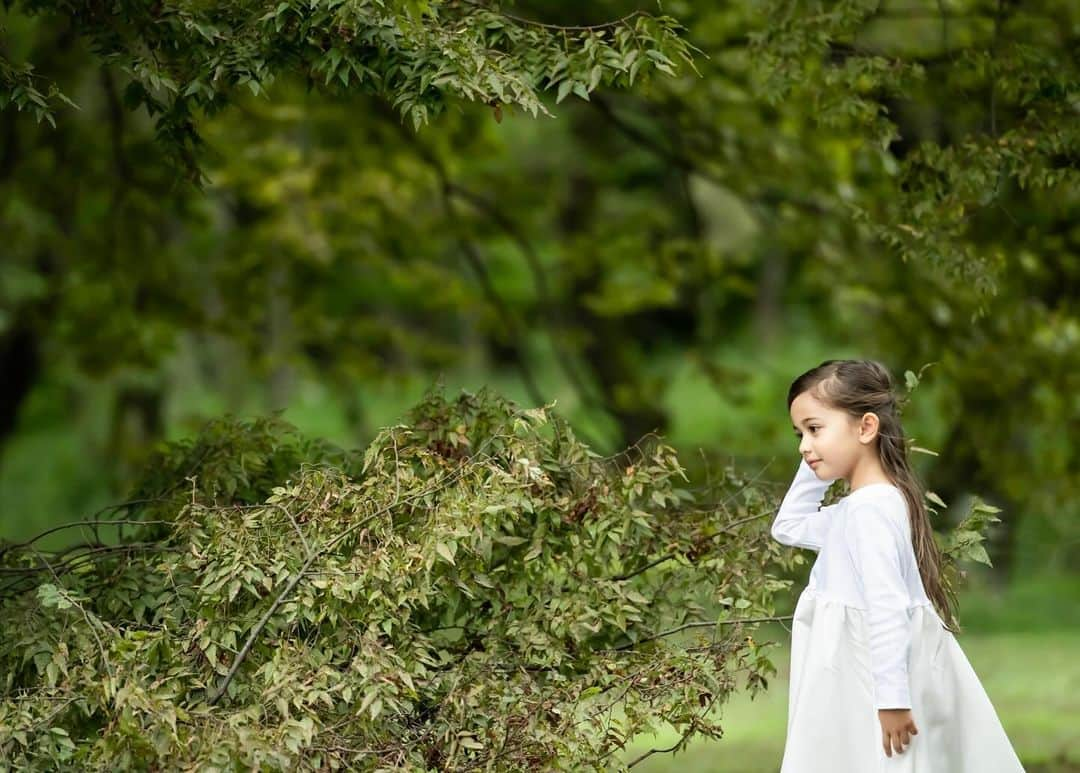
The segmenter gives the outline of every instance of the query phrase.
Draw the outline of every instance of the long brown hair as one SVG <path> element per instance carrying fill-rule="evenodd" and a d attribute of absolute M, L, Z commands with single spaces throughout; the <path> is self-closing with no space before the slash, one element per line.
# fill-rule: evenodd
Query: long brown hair
<path fill-rule="evenodd" d="M 907 503 L 914 551 L 924 588 L 946 628 L 955 633 L 954 601 L 946 590 L 943 578 L 943 557 L 933 537 L 933 532 L 924 498 L 924 488 L 909 465 L 907 444 L 900 419 L 902 403 L 895 390 L 892 376 L 886 367 L 874 360 L 827 360 L 796 378 L 790 386 L 787 399 L 788 409 L 797 396 L 808 391 L 814 397 L 832 408 L 845 411 L 858 420 L 867 412 L 874 412 L 879 418 L 877 450 L 884 472 L 901 491 Z"/>

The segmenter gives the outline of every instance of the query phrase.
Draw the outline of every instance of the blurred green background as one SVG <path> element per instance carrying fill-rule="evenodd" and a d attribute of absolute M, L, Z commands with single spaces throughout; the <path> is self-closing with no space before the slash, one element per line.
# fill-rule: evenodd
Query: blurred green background
<path fill-rule="evenodd" d="M 208 416 L 280 412 L 307 433 L 358 448 L 440 381 L 449 391 L 492 385 L 525 405 L 552 402 L 597 449 L 612 453 L 653 430 L 667 436 L 699 483 L 718 459 L 734 462 L 782 494 L 798 459 L 784 400 L 791 379 L 827 358 L 874 358 L 889 366 L 903 390 L 906 370 L 921 375 L 904 418 L 919 476 L 958 513 L 973 494 L 1003 509 L 988 546 L 994 568 L 972 567 L 960 598 L 961 641 L 1029 771 L 1080 770 L 1080 459 L 1080 205 L 1076 4 L 1047 1 L 1035 9 L 970 2 L 855 5 L 825 16 L 766 5 L 670 2 L 662 10 L 683 22 L 700 72 L 654 73 L 631 86 L 606 80 L 562 101 L 545 92 L 550 118 L 446 96 L 447 109 L 417 131 L 381 95 L 363 87 L 320 87 L 309 71 L 282 69 L 259 95 L 235 87 L 195 116 L 202 143 L 193 152 L 208 182 L 202 190 L 181 183 L 175 141 L 132 88 L 145 73 L 105 61 L 70 19 L 17 2 L 2 9 L 4 89 L 13 89 L 12 62 L 28 61 L 81 105 L 57 112 L 55 128 L 10 105 L 0 113 L 0 250 L 0 537 L 18 540 L 116 503 L 156 444 L 193 433 Z M 778 627 L 757 637 L 777 640 L 778 675 L 766 695 L 730 703 L 725 740 L 646 760 L 643 770 L 766 771 L 778 769 L 786 718 L 787 631 Z M 518 15 L 552 24 L 598 24 L 634 10 L 628 3 L 517 3 Z M 638 738 L 629 757 L 675 740 Z"/>

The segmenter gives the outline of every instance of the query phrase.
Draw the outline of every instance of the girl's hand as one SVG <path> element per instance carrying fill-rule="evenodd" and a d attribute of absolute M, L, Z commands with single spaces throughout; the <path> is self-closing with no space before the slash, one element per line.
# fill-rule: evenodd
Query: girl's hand
<path fill-rule="evenodd" d="M 894 748 L 897 754 L 904 752 L 903 746 L 910 744 L 910 736 L 919 733 L 913 719 L 911 709 L 878 709 L 879 721 L 882 728 L 882 740 L 884 749 L 887 756 L 891 757 Z"/>

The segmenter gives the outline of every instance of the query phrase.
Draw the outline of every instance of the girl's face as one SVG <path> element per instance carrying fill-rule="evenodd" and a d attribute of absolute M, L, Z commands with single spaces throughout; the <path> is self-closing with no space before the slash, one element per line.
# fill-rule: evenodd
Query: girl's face
<path fill-rule="evenodd" d="M 803 392 L 794 399 L 789 409 L 796 436 L 800 437 L 799 448 L 800 454 L 812 468 L 819 479 L 830 480 L 841 478 L 850 481 L 855 468 L 874 450 L 872 442 L 877 432 L 878 420 L 876 414 L 866 413 L 860 423 L 847 413 L 827 406 L 808 392 Z"/>

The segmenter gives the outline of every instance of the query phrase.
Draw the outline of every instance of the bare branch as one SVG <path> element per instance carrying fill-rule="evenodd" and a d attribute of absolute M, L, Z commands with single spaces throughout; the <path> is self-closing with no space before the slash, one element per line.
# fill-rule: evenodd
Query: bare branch
<path fill-rule="evenodd" d="M 95 527 L 126 524 L 131 525 L 168 524 L 168 521 L 156 520 L 116 519 L 92 519 L 70 522 L 46 530 L 24 542 L 7 545 L 0 548 L 0 557 L 10 551 L 29 547 L 44 537 L 57 532 L 72 528 L 77 528 L 87 526 Z M 136 500 L 109 506 L 99 511 L 95 515 L 111 510 L 124 508 L 136 504 L 162 501 L 155 499 Z"/>

